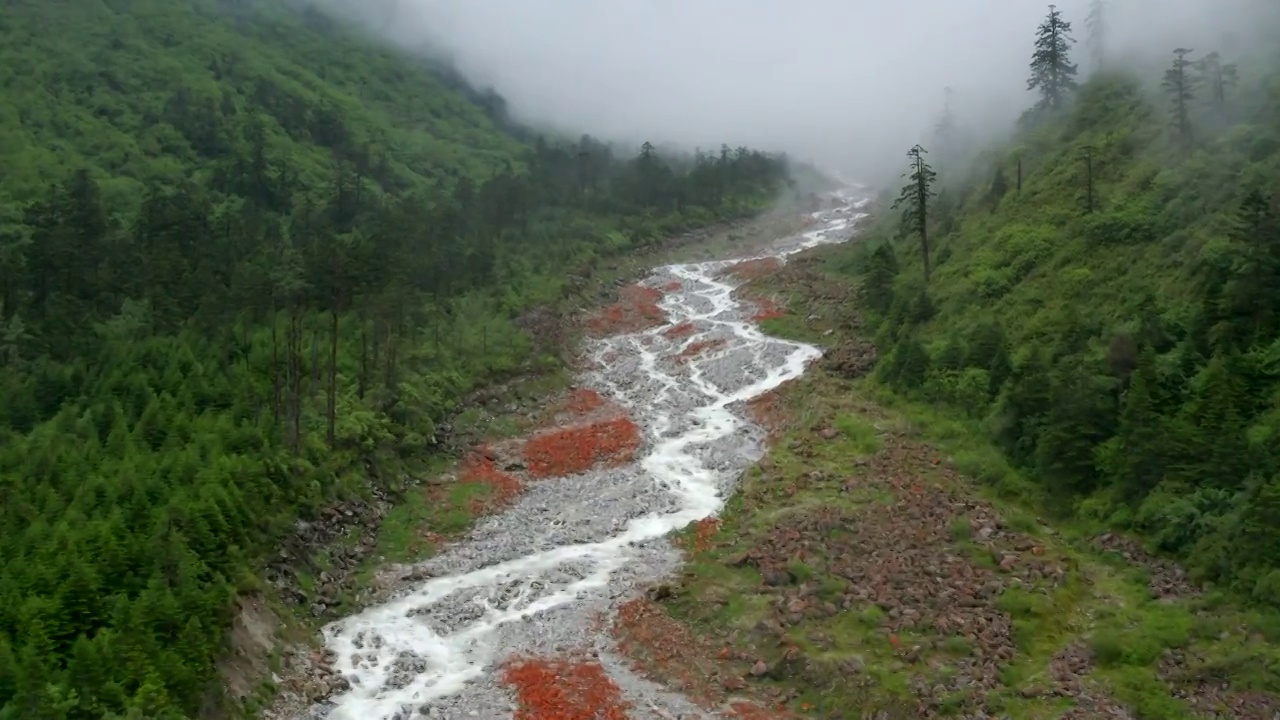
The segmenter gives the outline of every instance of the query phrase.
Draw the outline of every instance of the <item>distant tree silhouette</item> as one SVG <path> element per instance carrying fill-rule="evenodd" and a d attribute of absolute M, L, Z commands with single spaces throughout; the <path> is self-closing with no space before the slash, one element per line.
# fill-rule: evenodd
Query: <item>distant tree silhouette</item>
<path fill-rule="evenodd" d="M 1198 80 L 1209 87 L 1209 103 L 1214 111 L 1220 114 L 1226 113 L 1228 93 L 1234 89 L 1238 82 L 1238 67 L 1233 63 L 1223 63 L 1220 54 L 1216 51 L 1212 51 L 1194 64 L 1199 76 Z"/>

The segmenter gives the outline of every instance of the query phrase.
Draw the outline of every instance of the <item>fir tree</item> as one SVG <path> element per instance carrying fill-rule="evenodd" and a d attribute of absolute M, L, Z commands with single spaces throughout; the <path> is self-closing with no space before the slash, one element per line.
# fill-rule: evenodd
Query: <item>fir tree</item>
<path fill-rule="evenodd" d="M 1039 90 L 1041 98 L 1036 107 L 1037 110 L 1055 110 L 1063 106 L 1067 98 L 1078 86 L 1076 79 L 1078 66 L 1070 62 L 1069 49 L 1075 41 L 1071 34 L 1071 24 L 1063 18 L 1056 5 L 1050 5 L 1048 15 L 1038 28 L 1034 51 L 1030 65 L 1031 75 L 1027 84 L 1027 90 Z"/>
<path fill-rule="evenodd" d="M 862 277 L 862 283 L 859 293 L 862 306 L 879 313 L 886 313 L 894 303 L 894 282 L 899 270 L 898 264 L 892 248 L 888 243 L 882 243 L 872 253 Z"/>
<path fill-rule="evenodd" d="M 1183 144 L 1189 143 L 1191 138 L 1190 106 L 1195 96 L 1196 76 L 1189 71 L 1193 66 L 1193 62 L 1187 57 L 1193 50 L 1186 48 L 1178 48 L 1174 51 L 1174 59 L 1170 68 L 1166 70 L 1162 84 L 1170 98 L 1172 116 L 1179 139 Z"/>
<path fill-rule="evenodd" d="M 911 161 L 911 171 L 905 175 L 910 181 L 902 188 L 899 198 L 892 204 L 892 209 L 902 209 L 903 228 L 908 232 L 913 232 L 920 237 L 925 278 L 927 283 L 931 270 L 928 231 L 928 224 L 930 200 L 937 195 L 933 188 L 937 175 L 923 157 L 928 152 L 918 144 L 911 148 L 907 154 Z"/>

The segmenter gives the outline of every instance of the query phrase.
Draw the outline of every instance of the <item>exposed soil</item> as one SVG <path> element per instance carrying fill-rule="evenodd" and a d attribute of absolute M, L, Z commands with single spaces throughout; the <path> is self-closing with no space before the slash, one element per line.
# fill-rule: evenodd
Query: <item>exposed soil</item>
<path fill-rule="evenodd" d="M 716 644 L 702 634 L 691 631 L 686 625 L 672 619 L 659 604 L 647 598 L 638 598 L 619 607 L 612 630 L 619 650 L 645 675 L 683 693 L 701 706 L 726 718 L 740 718 L 744 720 L 789 720 L 796 716 L 785 709 L 785 698 L 779 693 L 770 698 L 752 697 L 757 691 L 750 687 L 752 678 L 759 675 L 756 657 L 735 650 L 727 644 Z M 660 597 L 670 589 L 660 585 L 652 595 Z"/>
<path fill-rule="evenodd" d="M 584 659 L 538 659 L 527 658 L 513 660 L 503 668 L 502 681 L 515 689 L 519 705 L 514 720 L 627 720 L 629 705 L 623 700 L 622 693 L 597 661 Z"/>
<path fill-rule="evenodd" d="M 1134 539 L 1111 533 L 1106 533 L 1094 539 L 1095 546 L 1100 549 L 1118 554 L 1128 563 L 1144 568 L 1152 574 L 1148 587 L 1153 599 L 1166 599 L 1189 598 L 1200 594 L 1200 590 L 1192 583 L 1185 570 L 1181 566 L 1169 559 L 1156 556 L 1149 553 Z"/>
<path fill-rule="evenodd" d="M 766 288 L 759 282 L 751 282 L 738 287 L 735 291 L 735 296 L 755 306 L 756 311 L 752 318 L 756 323 L 765 320 L 781 318 L 786 316 L 786 304 L 779 298 L 778 293 Z M 757 281 L 776 276 L 762 275 L 756 277 Z M 771 281 L 770 288 L 776 287 Z"/>
<path fill-rule="evenodd" d="M 751 280 L 771 276 L 778 272 L 783 266 L 782 262 L 777 258 L 770 257 L 743 261 L 734 264 L 725 269 L 724 273 L 742 280 Z"/>
<path fill-rule="evenodd" d="M 689 337 L 696 332 L 696 325 L 690 321 L 686 321 L 681 323 L 674 325 L 668 329 L 663 331 L 663 335 L 669 338 L 674 339 Z"/>
<path fill-rule="evenodd" d="M 1174 695 L 1184 700 L 1198 711 L 1209 717 L 1231 718 L 1235 720 L 1269 720 L 1280 716 L 1280 698 L 1273 694 L 1231 688 L 1228 683 L 1230 679 L 1221 673 L 1192 669 L 1204 666 L 1204 658 L 1194 656 L 1182 651 L 1173 651 L 1161 663 L 1161 676 L 1172 685 Z"/>
<path fill-rule="evenodd" d="M 875 619 L 871 636 L 880 635 L 888 653 L 906 665 L 928 666 L 946 661 L 955 671 L 949 679 L 930 678 L 928 672 L 912 673 L 913 694 L 921 717 L 941 716 L 945 701 L 950 715 L 955 693 L 963 690 L 969 696 L 961 705 L 972 709 L 982 707 L 986 694 L 1000 687 L 998 666 L 1018 654 L 1012 635 L 1012 618 L 997 605 L 1000 595 L 1011 588 L 1035 588 L 1049 591 L 1065 583 L 1066 570 L 1059 559 L 1048 557 L 1032 538 L 1006 529 L 990 506 L 947 488 L 959 479 L 930 449 L 900 436 L 887 438 L 885 447 L 847 478 L 808 476 L 781 489 L 786 495 L 797 495 L 819 484 L 847 495 L 881 494 L 863 510 L 822 507 L 792 513 L 753 541 L 747 552 L 730 559 L 728 564 L 758 568 L 763 587 L 775 588 L 759 639 L 789 643 L 789 627 L 812 626 L 811 649 L 792 649 L 784 662 L 818 686 L 858 670 L 853 666 L 828 663 L 819 656 L 837 644 L 821 627 L 844 613 L 870 612 Z M 977 558 L 952 545 L 950 528 L 968 522 L 977 538 Z M 838 580 L 824 587 L 801 580 L 809 574 Z M 948 651 L 950 647 L 966 649 L 964 655 Z"/>
<path fill-rule="evenodd" d="M 637 284 L 624 286 L 619 293 L 619 301 L 589 315 L 585 322 L 586 328 L 593 337 L 602 337 L 625 333 L 636 332 L 663 324 L 666 320 L 665 313 L 656 305 L 663 298 L 663 292 L 658 289 Z"/>
<path fill-rule="evenodd" d="M 771 392 L 761 395 L 748 403 L 748 408 L 754 420 L 763 427 L 768 434 L 771 441 L 776 441 L 786 424 L 786 411 L 784 394 L 791 383 L 783 385 Z"/>
<path fill-rule="evenodd" d="M 842 342 L 826 351 L 821 362 L 821 367 L 836 376 L 848 379 L 853 379 L 865 376 L 873 370 L 878 359 L 877 347 L 869 341 L 858 339 L 850 339 Z"/>
<path fill-rule="evenodd" d="M 624 416 L 540 434 L 530 439 L 525 445 L 525 456 L 531 477 L 559 477 L 584 472 L 599 465 L 619 465 L 630 461 L 641 444 L 639 429 L 633 421 Z"/>
<path fill-rule="evenodd" d="M 483 446 L 467 456 L 460 467 L 458 483 L 483 485 L 487 492 L 471 500 L 470 511 L 472 515 L 479 516 L 510 503 L 522 489 L 521 481 L 511 474 L 498 469 L 496 460 L 491 449 Z"/>
<path fill-rule="evenodd" d="M 701 340 L 690 343 L 683 349 L 675 355 L 677 362 L 685 362 L 704 353 L 724 346 L 724 341 L 720 339 L 712 339 L 710 340 Z"/>
<path fill-rule="evenodd" d="M 583 389 L 574 392 L 563 404 L 561 412 L 556 413 L 552 428 L 535 434 L 524 441 L 522 455 L 530 478 L 560 477 L 580 473 L 601 466 L 616 466 L 630 461 L 641 445 L 642 440 L 639 428 L 618 404 L 608 401 L 593 390 Z"/>

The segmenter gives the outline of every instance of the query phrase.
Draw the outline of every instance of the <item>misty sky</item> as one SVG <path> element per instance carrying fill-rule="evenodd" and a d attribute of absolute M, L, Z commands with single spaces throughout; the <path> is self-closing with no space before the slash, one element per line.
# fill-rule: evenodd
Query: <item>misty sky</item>
<path fill-rule="evenodd" d="M 913 143 L 925 140 L 941 108 L 944 86 L 954 87 L 956 112 L 974 130 L 998 133 L 1035 99 L 1024 90 L 1034 31 L 1048 8 L 1041 0 L 319 0 L 354 8 L 379 31 L 410 48 L 430 44 L 453 54 L 459 67 L 480 84 L 491 84 L 525 117 L 620 140 L 649 140 L 715 148 L 721 141 L 786 151 L 869 176 L 895 166 Z M 1231 20 L 1227 7 L 1256 0 L 1110 0 L 1116 8 L 1116 33 L 1131 47 L 1138 43 L 1163 53 Z M 1058 4 L 1075 26 L 1077 60 L 1085 60 L 1085 0 L 1066 0 Z"/>

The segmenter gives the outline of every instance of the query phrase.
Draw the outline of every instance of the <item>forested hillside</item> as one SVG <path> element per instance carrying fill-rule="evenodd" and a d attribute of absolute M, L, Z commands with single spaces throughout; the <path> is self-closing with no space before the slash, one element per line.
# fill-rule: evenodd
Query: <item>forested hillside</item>
<path fill-rule="evenodd" d="M 1013 465 L 983 468 L 986 479 L 1013 494 L 1039 496 L 1046 508 L 1144 535 L 1156 548 L 1181 557 L 1199 579 L 1240 591 L 1261 603 L 1280 604 L 1280 58 L 1270 46 L 1253 53 L 1240 47 L 1170 49 L 1164 73 L 1144 74 L 1095 55 L 1088 63 L 1099 70 L 1077 72 L 1070 22 L 1084 23 L 1057 13 L 1040 26 L 1030 80 L 1041 100 L 1023 119 L 1015 140 L 979 158 L 970 174 L 957 167 L 932 167 L 926 147 L 912 157 L 902 195 L 893 189 L 866 244 L 838 262 L 862 280 L 862 307 L 870 316 L 880 351 L 879 378 L 904 395 L 945 406 L 983 426 Z M 1018 477 L 1034 478 L 1034 488 L 1017 485 Z"/>
<path fill-rule="evenodd" d="M 403 489 L 406 461 L 434 450 L 438 426 L 476 385 L 557 360 L 520 322 L 535 305 L 556 314 L 571 301 L 570 273 L 588 273 L 598 258 L 637 251 L 669 234 L 751 213 L 769 204 L 787 176 L 784 160 L 743 149 L 694 158 L 663 158 L 648 145 L 625 157 L 594 141 L 521 143 L 508 132 L 500 98 L 440 79 L 413 61 L 346 34 L 318 15 L 296 14 L 264 0 L 15 0 L 0 12 L 0 509 L 0 719 L 177 718 L 192 716 L 206 697 L 236 593 L 255 587 L 264 556 L 294 523 L 341 497 Z"/>

